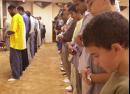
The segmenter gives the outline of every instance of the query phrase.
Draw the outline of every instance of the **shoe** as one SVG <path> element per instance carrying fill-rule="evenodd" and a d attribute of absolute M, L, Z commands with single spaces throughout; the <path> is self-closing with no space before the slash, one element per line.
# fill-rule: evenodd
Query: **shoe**
<path fill-rule="evenodd" d="M 63 65 L 63 62 L 61 60 L 60 65 Z"/>
<path fill-rule="evenodd" d="M 66 75 L 66 71 L 65 73 L 64 71 L 60 74 L 65 75 Z"/>
<path fill-rule="evenodd" d="M 63 67 L 60 67 L 61 72 L 62 71 L 65 71 Z"/>
<path fill-rule="evenodd" d="M 63 65 L 63 63 L 61 61 L 60 64 L 61 68 Z"/>
<path fill-rule="evenodd" d="M 61 52 L 61 50 L 58 50 L 58 54 L 62 53 Z"/>
<path fill-rule="evenodd" d="M 63 81 L 66 83 L 70 83 L 70 80 L 67 78 L 66 77 Z"/>
<path fill-rule="evenodd" d="M 15 81 L 18 79 L 11 78 L 7 80 L 10 81 L 8 82 Z"/>
<path fill-rule="evenodd" d="M 71 85 L 65 88 L 65 90 L 69 91 L 67 92 L 72 92 L 72 86 Z"/>

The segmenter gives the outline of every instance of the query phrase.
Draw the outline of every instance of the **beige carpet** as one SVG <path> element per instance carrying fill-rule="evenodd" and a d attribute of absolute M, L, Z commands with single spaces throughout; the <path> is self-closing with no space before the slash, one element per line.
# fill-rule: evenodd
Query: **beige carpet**
<path fill-rule="evenodd" d="M 21 80 L 14 82 L 8 82 L 7 80 L 10 76 L 10 69 L 8 57 L 8 52 L 0 52 L 0 94 L 69 94 L 71 93 L 67 93 L 64 88 L 68 85 L 61 81 L 65 78 L 64 77 L 59 69 L 60 59 L 60 58 L 56 52 L 56 45 L 54 44 L 46 44 L 42 46 L 41 47 L 38 51 L 38 52 L 30 65 L 27 70 L 26 70 L 21 78 Z"/>

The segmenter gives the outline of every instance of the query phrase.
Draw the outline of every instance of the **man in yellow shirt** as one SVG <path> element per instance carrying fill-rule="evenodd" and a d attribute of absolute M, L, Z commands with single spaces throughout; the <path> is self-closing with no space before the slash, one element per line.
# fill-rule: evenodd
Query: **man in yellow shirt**
<path fill-rule="evenodd" d="M 16 8 L 17 7 L 13 5 L 9 5 L 11 6 L 8 6 L 8 11 L 12 17 L 11 25 L 10 27 L 10 31 L 8 31 L 8 35 L 10 36 L 10 62 L 12 73 L 12 78 L 7 81 L 13 81 L 17 79 L 19 79 L 22 74 L 22 58 L 21 54 L 22 56 L 21 51 L 25 49 L 26 49 L 26 37 L 25 33 L 26 34 L 24 21 L 22 16 L 21 15 L 17 13 Z"/>

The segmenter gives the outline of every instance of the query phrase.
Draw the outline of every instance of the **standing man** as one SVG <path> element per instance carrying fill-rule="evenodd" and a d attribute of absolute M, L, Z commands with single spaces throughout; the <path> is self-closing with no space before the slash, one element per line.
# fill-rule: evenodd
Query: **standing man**
<path fill-rule="evenodd" d="M 22 6 L 18 6 L 17 9 L 20 15 L 21 14 L 22 15 L 24 20 L 26 31 L 26 45 L 27 43 L 30 29 L 30 20 L 28 16 L 25 12 L 23 7 Z M 26 50 L 22 50 L 22 58 L 23 62 L 22 67 L 23 71 L 28 67 L 29 63 L 28 55 L 27 50 L 29 48 L 24 49 Z"/>
<path fill-rule="evenodd" d="M 12 81 L 20 79 L 20 77 L 22 74 L 22 55 L 21 51 L 25 49 L 26 49 L 26 37 L 25 39 L 26 35 L 24 34 L 26 34 L 24 21 L 22 16 L 18 13 L 17 14 L 16 6 L 12 5 L 9 5 L 8 7 L 8 11 L 10 14 L 12 18 L 10 29 L 8 32 L 8 34 L 10 37 L 10 62 L 12 73 L 12 78 L 11 78 L 7 81 Z"/>

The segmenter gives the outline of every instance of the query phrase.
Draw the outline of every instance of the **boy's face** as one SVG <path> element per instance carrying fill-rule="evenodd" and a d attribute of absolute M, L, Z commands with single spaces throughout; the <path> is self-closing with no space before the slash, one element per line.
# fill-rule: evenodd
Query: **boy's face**
<path fill-rule="evenodd" d="M 121 57 L 119 51 L 116 51 L 116 48 L 113 48 L 109 50 L 102 48 L 101 48 L 94 46 L 90 46 L 86 48 L 86 51 L 90 53 L 93 57 L 94 59 L 94 63 L 95 63 L 102 67 L 102 69 L 103 67 L 105 71 L 106 70 L 108 72 L 112 72 L 117 70 L 120 60 Z"/>

